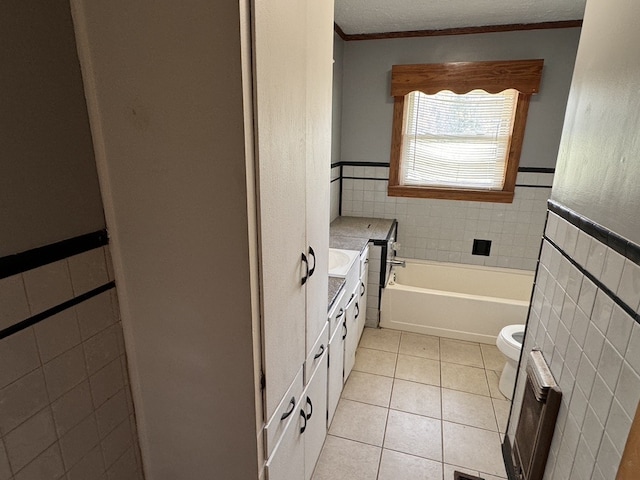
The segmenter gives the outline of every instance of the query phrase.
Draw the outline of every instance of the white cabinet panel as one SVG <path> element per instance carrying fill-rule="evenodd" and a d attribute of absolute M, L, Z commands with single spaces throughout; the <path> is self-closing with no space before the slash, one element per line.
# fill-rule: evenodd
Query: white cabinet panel
<path fill-rule="evenodd" d="M 326 416 L 327 412 L 327 389 L 328 367 L 328 351 L 325 350 L 321 357 L 318 365 L 307 386 L 306 393 L 304 400 L 307 404 L 303 406 L 305 410 L 307 423 L 303 434 L 304 438 L 305 460 L 305 480 L 310 479 L 321 451 L 327 432 Z"/>
<path fill-rule="evenodd" d="M 328 381 L 328 390 L 327 394 L 328 400 L 328 413 L 327 426 L 330 425 L 336 410 L 339 401 L 343 386 L 344 347 L 345 334 L 344 323 L 344 319 L 340 327 L 336 329 L 329 343 L 329 358 Z"/>
<path fill-rule="evenodd" d="M 350 296 L 351 300 L 347 305 L 346 312 L 346 332 L 344 360 L 344 381 L 345 383 L 355 363 L 355 354 L 359 339 L 358 327 L 358 323 L 357 323 L 361 313 L 359 307 L 359 296 L 360 286 L 358 284 Z"/>
<path fill-rule="evenodd" d="M 284 430 L 279 442 L 270 458 L 268 459 L 266 464 L 267 480 L 299 480 L 304 478 L 305 470 L 304 463 L 305 459 L 304 448 L 304 438 L 300 431 L 304 424 L 304 420 L 302 416 L 304 412 L 301 408 L 303 402 L 299 402 L 291 416 L 289 422 Z"/>

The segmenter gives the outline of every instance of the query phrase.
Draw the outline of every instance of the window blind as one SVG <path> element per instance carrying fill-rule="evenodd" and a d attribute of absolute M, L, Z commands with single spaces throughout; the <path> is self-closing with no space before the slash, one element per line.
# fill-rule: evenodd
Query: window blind
<path fill-rule="evenodd" d="M 407 94 L 405 98 L 406 105 L 402 133 L 402 163 L 401 177 L 403 185 L 443 188 L 459 188 L 493 190 L 501 190 L 504 184 L 507 158 L 518 94 L 516 90 L 510 89 L 497 94 L 490 94 L 482 90 L 474 90 L 464 94 L 457 94 L 446 90 L 430 95 L 417 91 Z"/>

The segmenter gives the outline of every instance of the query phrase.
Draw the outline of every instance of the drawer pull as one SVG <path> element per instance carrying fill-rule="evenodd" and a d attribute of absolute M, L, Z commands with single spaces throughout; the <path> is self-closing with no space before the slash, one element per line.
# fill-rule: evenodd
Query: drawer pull
<path fill-rule="evenodd" d="M 303 426 L 300 429 L 300 433 L 302 434 L 306 430 L 307 424 L 307 417 L 304 410 L 301 409 L 300 412 L 301 417 L 303 418 L 304 422 Z"/>
<path fill-rule="evenodd" d="M 301 284 L 304 285 L 306 282 L 309 276 L 309 264 L 306 256 L 303 252 L 302 254 L 302 262 L 304 262 L 305 266 L 305 274 L 302 278 L 301 280 Z"/>
<path fill-rule="evenodd" d="M 312 417 L 313 411 L 313 405 L 311 400 L 310 397 L 307 396 L 306 402 L 309 406 L 310 408 L 310 412 L 306 415 L 306 419 L 308 420 Z"/>
<path fill-rule="evenodd" d="M 361 291 L 360 296 L 362 297 L 364 294 L 366 290 L 365 284 L 362 281 L 361 283 Z"/>
<path fill-rule="evenodd" d="M 283 420 L 289 417 L 293 412 L 295 408 L 295 397 L 292 397 L 289 403 L 291 407 L 290 408 L 290 409 L 281 416 L 281 420 Z"/>
<path fill-rule="evenodd" d="M 321 344 L 320 348 L 317 354 L 314 356 L 314 360 L 315 360 L 321 357 L 323 354 L 325 350 L 325 348 L 324 344 Z"/>
<path fill-rule="evenodd" d="M 310 268 L 308 275 L 310 277 L 312 276 L 315 270 L 316 266 L 316 258 L 315 253 L 312 247 L 309 247 L 309 257 L 312 258 L 313 258 L 313 267 Z"/>
<path fill-rule="evenodd" d="M 348 328 L 346 322 L 346 320 L 343 324 L 344 332 L 342 339 L 345 340 L 348 333 Z"/>
<path fill-rule="evenodd" d="M 355 317 L 353 318 L 357 319 L 358 318 L 360 313 L 359 306 L 358 302 L 357 301 L 355 306 L 356 310 Z"/>
<path fill-rule="evenodd" d="M 344 309 L 342 308 L 340 308 L 340 310 L 337 316 L 336 315 L 336 320 L 338 320 L 344 313 Z"/>

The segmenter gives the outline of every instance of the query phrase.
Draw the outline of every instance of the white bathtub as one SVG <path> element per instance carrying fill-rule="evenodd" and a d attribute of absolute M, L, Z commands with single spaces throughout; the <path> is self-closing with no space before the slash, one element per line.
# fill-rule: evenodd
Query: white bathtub
<path fill-rule="evenodd" d="M 497 335 L 504 326 L 512 324 L 525 324 L 533 285 L 534 273 L 529 271 L 417 260 L 407 260 L 405 268 L 395 267 L 386 287 L 383 291 L 380 322 L 381 327 L 484 343 L 495 344 Z"/>

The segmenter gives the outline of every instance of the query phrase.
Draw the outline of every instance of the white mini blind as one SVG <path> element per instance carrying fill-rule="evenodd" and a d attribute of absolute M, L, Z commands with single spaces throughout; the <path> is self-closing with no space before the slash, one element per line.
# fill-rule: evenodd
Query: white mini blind
<path fill-rule="evenodd" d="M 490 94 L 482 90 L 474 90 L 464 94 L 456 94 L 447 90 L 431 95 L 416 91 L 406 94 L 402 138 L 401 181 L 402 185 L 444 188 L 455 188 L 489 190 L 501 190 L 504 184 L 507 159 L 518 95 L 516 90 L 510 89 L 497 94 Z"/>

